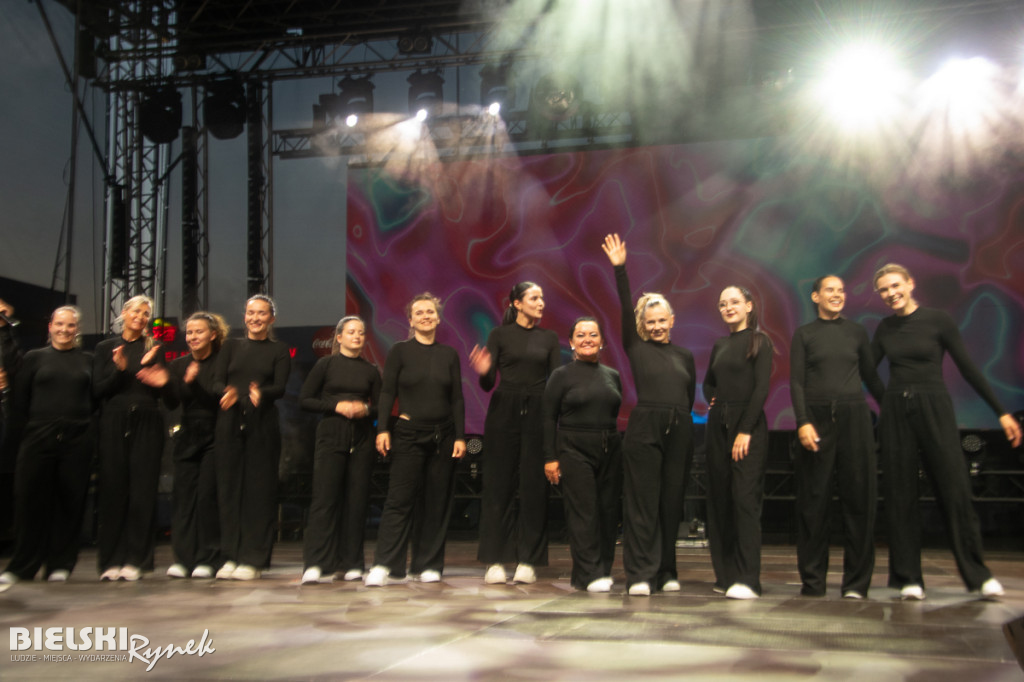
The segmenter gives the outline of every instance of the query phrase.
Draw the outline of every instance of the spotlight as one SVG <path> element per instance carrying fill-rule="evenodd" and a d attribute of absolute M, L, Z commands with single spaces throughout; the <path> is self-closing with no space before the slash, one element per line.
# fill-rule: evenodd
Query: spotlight
<path fill-rule="evenodd" d="M 358 116 L 372 113 L 374 105 L 373 91 L 375 87 L 368 75 L 360 77 L 347 76 L 338 83 L 340 89 L 339 100 L 340 111 L 339 115 L 345 117 L 352 115 Z"/>
<path fill-rule="evenodd" d="M 245 112 L 246 97 L 243 85 L 238 79 L 226 79 L 212 82 L 206 85 L 203 103 L 203 120 L 208 130 L 215 138 L 224 140 L 233 139 L 243 132 L 246 117 Z"/>
<path fill-rule="evenodd" d="M 418 70 L 412 74 L 407 79 L 410 85 L 408 99 L 410 112 L 417 112 L 417 118 L 419 110 L 425 110 L 430 114 L 438 113 L 443 101 L 443 88 L 444 80 L 438 71 L 425 72 Z"/>
<path fill-rule="evenodd" d="M 138 127 L 143 136 L 155 144 L 162 144 L 171 142 L 177 138 L 182 122 L 182 96 L 173 86 L 158 86 L 144 91 L 138 113 Z"/>
<path fill-rule="evenodd" d="M 923 87 L 926 106 L 933 111 L 943 111 L 948 124 L 955 129 L 966 130 L 984 123 L 998 97 L 998 82 L 999 68 L 992 62 L 979 56 L 968 59 L 951 59 L 934 75 L 926 81 Z"/>
<path fill-rule="evenodd" d="M 320 129 L 332 124 L 337 119 L 343 119 L 350 128 L 357 124 L 359 116 L 372 113 L 374 108 L 373 93 L 375 87 L 368 75 L 359 77 L 348 75 L 338 82 L 339 94 L 320 94 L 319 103 L 313 105 L 313 127 Z"/>
<path fill-rule="evenodd" d="M 487 110 L 490 115 L 496 117 L 500 114 L 501 108 L 501 103 L 495 102 L 489 105 Z"/>
<path fill-rule="evenodd" d="M 908 89 L 909 77 L 898 65 L 894 55 L 888 50 L 876 45 L 857 45 L 846 49 L 835 56 L 827 65 L 825 73 L 814 90 L 820 105 L 844 128 L 850 130 L 860 130 L 895 119 L 901 110 L 903 93 Z"/>
<path fill-rule="evenodd" d="M 514 92 L 509 85 L 509 66 L 503 65 L 486 64 L 480 71 L 481 84 L 480 91 L 480 104 L 488 107 L 491 115 L 497 115 L 497 111 L 490 109 L 496 105 L 500 109 L 510 110 L 514 105 Z"/>
<path fill-rule="evenodd" d="M 431 34 L 425 30 L 415 30 L 406 32 L 399 36 L 397 43 L 398 51 L 403 54 L 429 54 L 432 50 L 433 42 Z"/>
<path fill-rule="evenodd" d="M 550 121 L 564 121 L 572 117 L 578 112 L 582 97 L 582 92 L 578 80 L 565 74 L 552 73 L 541 77 L 534 87 L 531 98 L 531 109 Z"/>

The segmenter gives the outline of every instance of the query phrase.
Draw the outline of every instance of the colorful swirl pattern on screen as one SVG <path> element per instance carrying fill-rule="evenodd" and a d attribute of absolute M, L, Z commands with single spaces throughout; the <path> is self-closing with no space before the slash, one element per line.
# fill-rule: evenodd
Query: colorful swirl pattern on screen
<path fill-rule="evenodd" d="M 777 348 L 766 411 L 771 429 L 794 428 L 788 382 L 788 347 L 793 331 L 816 314 L 809 297 L 812 280 L 821 274 L 837 274 L 847 282 L 847 315 L 872 331 L 888 310 L 872 290 L 871 273 L 886 261 L 905 264 L 915 276 L 919 303 L 948 310 L 958 322 L 970 352 L 1008 411 L 1024 410 L 1024 178 L 1019 174 L 958 187 L 906 181 L 877 186 L 869 175 L 837 167 L 826 158 L 788 152 L 779 140 L 752 140 L 437 163 L 399 177 L 377 167 L 350 172 L 348 208 L 348 311 L 361 313 L 369 322 L 368 357 L 382 365 L 388 348 L 409 333 L 403 308 L 413 295 L 427 289 L 445 301 L 439 341 L 454 346 L 462 356 L 468 430 L 481 432 L 488 396 L 479 388 L 466 359 L 474 344 L 482 344 L 499 319 L 512 285 L 526 279 L 542 284 L 547 302 L 543 325 L 559 332 L 568 359 L 566 335 L 575 317 L 593 314 L 602 320 L 607 336 L 602 361 L 622 372 L 626 393 L 621 425 L 635 401 L 628 364 L 622 349 L 612 269 L 600 247 L 605 234 L 618 231 L 628 245 L 628 269 L 634 294 L 655 290 L 667 295 L 677 314 L 672 340 L 693 350 L 702 382 L 712 343 L 727 331 L 717 312 L 718 293 L 730 283 L 750 288 L 760 305 L 762 325 Z M 947 360 L 946 374 L 962 428 L 996 428 L 996 418 Z M 698 393 L 695 416 L 706 416 L 706 405 Z"/>

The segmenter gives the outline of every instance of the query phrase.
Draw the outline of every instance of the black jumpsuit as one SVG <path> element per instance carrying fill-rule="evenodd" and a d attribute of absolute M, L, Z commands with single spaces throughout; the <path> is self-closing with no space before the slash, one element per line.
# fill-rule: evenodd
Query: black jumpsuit
<path fill-rule="evenodd" d="M 217 353 L 213 353 L 202 360 L 196 361 L 191 354 L 176 358 L 169 366 L 170 382 L 164 401 L 172 410 L 181 405 L 182 411 L 179 427 L 173 435 L 174 483 L 172 498 L 172 546 L 176 560 L 190 571 L 200 565 L 217 569 L 220 563 L 220 540 L 214 445 L 216 420 L 219 412 L 219 395 L 213 391 Z M 198 362 L 199 370 L 195 379 L 187 384 L 184 380 L 185 374 L 192 362 Z"/>
<path fill-rule="evenodd" d="M 408 545 L 412 545 L 410 571 L 416 575 L 429 570 L 443 572 L 446 533 L 453 503 L 453 486 L 456 460 L 452 456 L 455 441 L 465 439 L 464 408 L 459 357 L 453 348 L 438 343 L 424 344 L 415 339 L 395 343 L 386 360 L 378 414 L 378 429 L 384 430 L 397 398 L 399 413 L 408 417 L 395 419 L 391 434 L 389 487 L 381 518 L 374 564 L 387 567 L 395 578 L 404 575 Z"/>
<path fill-rule="evenodd" d="M 492 369 L 479 379 L 480 386 L 486 391 L 493 389 L 499 372 L 501 380 L 490 401 L 484 427 L 483 485 L 478 559 L 487 564 L 517 562 L 536 566 L 547 565 L 547 508 L 548 486 L 543 469 L 543 429 L 540 410 L 546 379 L 558 366 L 560 352 L 557 333 L 536 327 L 527 329 L 513 322 L 493 329 L 488 338 L 487 347 L 492 359 Z"/>
<path fill-rule="evenodd" d="M 622 339 L 631 367 L 638 403 L 630 415 L 623 444 L 625 489 L 623 529 L 623 556 L 628 584 L 646 582 L 656 589 L 678 578 L 676 566 L 676 541 L 683 512 L 684 495 L 694 451 L 692 418 L 691 411 L 696 389 L 696 372 L 693 354 L 687 349 L 668 343 L 642 340 L 636 330 L 634 313 L 630 301 L 630 288 L 625 266 L 615 266 L 615 273 L 621 311 Z"/>
<path fill-rule="evenodd" d="M 803 594 L 816 597 L 825 593 L 829 550 L 829 506 L 832 496 L 832 480 L 834 472 L 841 502 L 844 533 L 844 555 L 841 593 L 853 591 L 867 597 L 874 565 L 874 524 L 877 502 L 877 457 L 870 412 L 861 385 L 865 385 L 881 405 L 884 387 L 876 372 L 867 333 L 861 325 L 843 318 L 828 320 L 820 318 L 796 330 L 790 350 L 791 394 L 797 426 L 813 425 L 820 439 L 817 453 L 794 442 L 798 525 L 797 554 Z"/>
<path fill-rule="evenodd" d="M 339 353 L 319 359 L 310 372 L 300 392 L 301 408 L 323 415 L 316 430 L 312 498 L 304 542 L 304 567 L 318 567 L 325 573 L 364 569 L 364 538 L 369 499 L 370 480 L 375 458 L 373 417 L 379 402 L 381 378 L 376 366 L 360 357 L 352 358 Z M 367 416 L 353 420 L 336 413 L 337 403 L 346 399 L 370 404 Z"/>
<path fill-rule="evenodd" d="M 921 564 L 921 519 L 918 498 L 919 467 L 922 463 L 938 500 L 959 572 L 968 590 L 977 590 L 992 574 L 984 563 L 979 520 L 972 504 L 969 476 L 963 455 L 952 401 L 942 377 L 943 355 L 948 352 L 963 377 L 999 416 L 1005 413 L 988 383 L 969 357 L 956 324 L 947 312 L 920 307 L 907 316 L 892 315 L 882 320 L 874 335 L 872 349 L 876 363 L 888 357 L 890 365 L 890 379 L 883 401 L 879 428 L 882 453 L 883 488 L 889 537 L 890 562 L 889 587 L 900 588 L 909 585 L 924 586 Z"/>
<path fill-rule="evenodd" d="M 767 458 L 768 436 L 763 407 L 768 395 L 773 347 L 764 336 L 758 354 L 753 358 L 746 358 L 751 333 L 761 333 L 746 329 L 717 340 L 713 347 L 703 389 L 706 400 L 715 402 L 709 412 L 706 435 L 706 446 L 709 486 L 708 505 L 709 541 L 717 588 L 726 589 L 734 584 L 743 584 L 760 595 L 761 516 Z M 751 434 L 748 456 L 733 462 L 731 451 L 738 433 Z"/>
<path fill-rule="evenodd" d="M 617 371 L 597 363 L 577 360 L 553 372 L 545 389 L 543 403 L 544 453 L 546 461 L 558 461 L 573 566 L 571 584 L 578 589 L 585 589 L 591 581 L 610 576 L 614 557 L 622 482 L 621 468 L 622 464 L 620 436 L 617 430 L 617 418 L 622 396 L 621 380 Z"/>
<path fill-rule="evenodd" d="M 12 396 L 12 419 L 21 426 L 22 434 L 16 465 L 14 494 L 16 515 L 14 552 L 6 570 L 25 580 L 32 580 L 40 567 L 45 566 L 45 578 L 57 570 L 72 571 L 77 561 L 82 520 L 95 444 L 93 413 L 92 356 L 78 349 L 59 350 L 49 346 L 26 353 L 17 373 Z"/>
<path fill-rule="evenodd" d="M 99 342 L 94 352 L 94 378 L 96 395 L 103 401 L 99 425 L 98 562 L 100 571 L 128 565 L 147 570 L 152 569 L 155 535 L 157 490 L 164 444 L 164 418 L 158 404 L 163 389 L 144 385 L 136 376 L 146 351 L 146 336 L 129 342 L 119 336 Z M 121 345 L 128 365 L 124 371 L 119 371 L 113 360 L 113 350 Z M 162 364 L 165 358 L 159 350 L 153 363 Z"/>
<path fill-rule="evenodd" d="M 237 390 L 238 400 L 232 407 L 219 413 L 215 430 L 215 453 L 219 510 L 221 523 L 221 553 L 224 560 L 261 569 L 269 566 L 275 534 L 281 436 L 278 411 L 274 402 L 284 395 L 290 367 L 290 357 L 287 345 L 275 340 L 244 339 L 228 339 L 219 353 L 215 371 L 214 393 L 220 396 L 229 384 Z M 259 405 L 254 407 L 249 397 L 251 381 L 257 384 L 261 394 Z"/>

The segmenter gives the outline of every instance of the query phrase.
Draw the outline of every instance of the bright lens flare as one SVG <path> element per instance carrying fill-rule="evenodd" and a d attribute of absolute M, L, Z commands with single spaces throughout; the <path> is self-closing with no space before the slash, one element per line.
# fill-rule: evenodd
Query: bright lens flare
<path fill-rule="evenodd" d="M 935 113 L 943 113 L 951 130 L 967 131 L 985 124 L 999 95 L 998 90 L 999 68 L 987 59 L 976 57 L 968 59 L 952 59 L 923 84 L 923 104 L 926 110 Z"/>
<path fill-rule="evenodd" d="M 824 75 L 817 84 L 813 92 L 819 106 L 845 131 L 856 132 L 874 128 L 896 120 L 902 113 L 903 101 L 909 82 L 909 74 L 899 66 L 895 57 L 889 50 L 876 46 L 865 45 L 847 49 L 828 63 Z"/>

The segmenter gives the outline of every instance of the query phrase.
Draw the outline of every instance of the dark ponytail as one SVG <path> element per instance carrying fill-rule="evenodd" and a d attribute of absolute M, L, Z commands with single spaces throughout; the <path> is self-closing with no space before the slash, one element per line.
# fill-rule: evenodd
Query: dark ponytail
<path fill-rule="evenodd" d="M 752 303 L 751 311 L 747 314 L 747 328 L 752 331 L 749 342 L 746 358 L 751 359 L 756 358 L 767 336 L 759 327 L 759 318 L 757 312 L 757 307 L 751 293 L 747 288 L 737 285 L 730 285 L 731 288 L 735 288 L 740 292 L 746 302 Z"/>
<path fill-rule="evenodd" d="M 521 301 L 527 290 L 540 285 L 530 281 L 524 281 L 515 285 L 511 290 L 509 296 L 509 302 L 504 312 L 502 324 L 507 325 L 515 323 L 517 318 L 518 312 L 514 305 L 514 302 Z"/>

